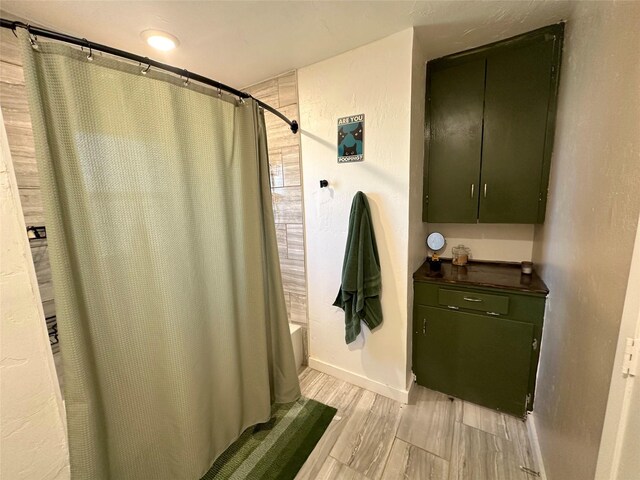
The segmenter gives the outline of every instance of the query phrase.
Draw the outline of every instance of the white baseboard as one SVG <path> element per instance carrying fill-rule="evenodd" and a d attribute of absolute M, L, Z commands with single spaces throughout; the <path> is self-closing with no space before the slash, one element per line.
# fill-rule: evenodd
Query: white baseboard
<path fill-rule="evenodd" d="M 537 428 L 535 421 L 535 416 L 532 412 L 528 414 L 528 418 L 526 423 L 527 427 L 528 434 L 533 453 L 540 473 L 540 478 L 543 480 L 547 480 L 544 464 L 542 456 L 538 437 Z"/>
<path fill-rule="evenodd" d="M 309 359 L 309 367 L 340 379 L 365 389 L 405 404 L 408 403 L 410 390 L 404 390 L 393 387 L 343 369 L 311 357 Z"/>

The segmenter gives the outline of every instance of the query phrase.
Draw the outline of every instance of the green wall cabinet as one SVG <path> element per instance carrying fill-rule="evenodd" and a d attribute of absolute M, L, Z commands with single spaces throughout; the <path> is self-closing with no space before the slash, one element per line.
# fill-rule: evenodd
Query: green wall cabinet
<path fill-rule="evenodd" d="M 427 65 L 426 139 L 423 220 L 434 223 L 542 223 L 544 219 L 554 130 L 559 72 L 564 24 L 558 24 L 490 45 L 431 61 Z"/>
<path fill-rule="evenodd" d="M 432 274 L 425 263 L 414 275 L 414 299 L 412 367 L 417 383 L 428 388 L 490 408 L 521 417 L 533 407 L 536 374 L 538 362 L 547 289 L 538 277 L 521 275 L 519 266 L 506 264 L 470 264 L 464 267 L 457 267 L 445 262 L 440 273 Z"/>

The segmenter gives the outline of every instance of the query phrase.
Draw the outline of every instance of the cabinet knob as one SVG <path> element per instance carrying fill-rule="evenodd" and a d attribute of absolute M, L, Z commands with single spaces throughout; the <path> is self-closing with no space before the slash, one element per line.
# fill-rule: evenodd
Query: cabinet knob
<path fill-rule="evenodd" d="M 470 196 L 472 198 L 474 198 L 474 192 L 475 184 L 472 183 L 471 185 L 471 189 Z"/>
<path fill-rule="evenodd" d="M 487 196 L 487 185 L 485 182 L 484 187 L 484 198 L 488 197 Z"/>
<path fill-rule="evenodd" d="M 426 333 L 426 318 L 424 318 L 423 321 L 423 329 L 422 327 L 423 335 L 427 334 Z"/>

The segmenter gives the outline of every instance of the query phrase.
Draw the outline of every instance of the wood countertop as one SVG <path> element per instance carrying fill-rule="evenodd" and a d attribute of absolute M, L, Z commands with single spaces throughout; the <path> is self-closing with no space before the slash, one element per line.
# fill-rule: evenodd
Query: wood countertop
<path fill-rule="evenodd" d="M 495 288 L 511 290 L 534 294 L 547 295 L 550 291 L 535 271 L 530 275 L 522 274 L 520 264 L 501 262 L 489 262 L 471 261 L 465 266 L 452 265 L 451 260 L 441 259 L 441 270 L 437 272 L 432 272 L 426 260 L 413 276 L 414 281 Z"/>

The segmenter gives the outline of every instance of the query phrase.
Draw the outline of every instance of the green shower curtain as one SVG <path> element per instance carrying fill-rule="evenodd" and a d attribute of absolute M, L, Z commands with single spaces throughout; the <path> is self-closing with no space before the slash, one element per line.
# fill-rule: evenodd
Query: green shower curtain
<path fill-rule="evenodd" d="M 294 362 L 281 281 L 269 184 L 267 150 L 263 114 L 252 100 L 240 104 L 233 98 L 152 69 L 144 76 L 141 67 L 94 52 L 89 62 L 86 51 L 65 45 L 39 41 L 37 50 L 32 49 L 26 32 L 21 31 L 24 65 L 43 192 L 64 369 L 64 385 L 73 479 L 102 479 L 199 479 L 246 427 L 269 420 L 271 404 L 294 401 L 300 393 Z"/>

